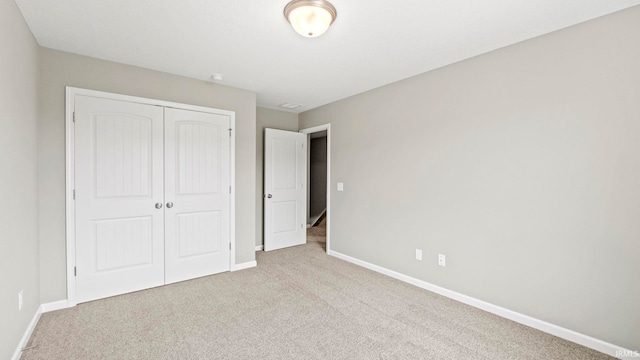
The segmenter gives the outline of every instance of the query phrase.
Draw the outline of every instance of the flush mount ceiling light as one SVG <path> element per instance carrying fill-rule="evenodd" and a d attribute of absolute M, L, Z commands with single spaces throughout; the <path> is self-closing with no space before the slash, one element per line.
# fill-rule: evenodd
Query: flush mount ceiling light
<path fill-rule="evenodd" d="M 327 1 L 323 0 L 293 0 L 284 7 L 284 16 L 296 31 L 301 35 L 307 37 L 316 37 L 322 35 L 335 20 L 337 16 L 337 12 L 334 6 Z"/>

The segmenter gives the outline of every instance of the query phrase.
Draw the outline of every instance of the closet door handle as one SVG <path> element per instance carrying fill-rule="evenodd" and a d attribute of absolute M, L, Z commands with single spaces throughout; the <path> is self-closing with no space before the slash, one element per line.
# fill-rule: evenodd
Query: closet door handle
<path fill-rule="evenodd" d="M 174 204 L 172 202 L 168 202 L 166 205 L 167 208 L 172 208 Z"/>
<path fill-rule="evenodd" d="M 163 205 L 163 204 L 159 202 L 155 204 L 155 208 L 157 209 L 161 209 Z"/>

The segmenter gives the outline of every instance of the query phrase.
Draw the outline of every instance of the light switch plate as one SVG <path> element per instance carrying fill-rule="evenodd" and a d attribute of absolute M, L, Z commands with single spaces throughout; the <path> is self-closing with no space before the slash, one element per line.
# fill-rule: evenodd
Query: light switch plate
<path fill-rule="evenodd" d="M 337 190 L 340 191 L 344 191 L 344 184 L 340 182 L 338 183 L 337 184 Z"/>

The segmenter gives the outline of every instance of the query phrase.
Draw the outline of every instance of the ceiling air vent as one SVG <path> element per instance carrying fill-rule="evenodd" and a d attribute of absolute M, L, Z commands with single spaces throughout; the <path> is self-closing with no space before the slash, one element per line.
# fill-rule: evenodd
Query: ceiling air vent
<path fill-rule="evenodd" d="M 289 102 L 285 103 L 278 106 L 288 109 L 295 109 L 303 105 L 300 104 L 288 103 Z"/>

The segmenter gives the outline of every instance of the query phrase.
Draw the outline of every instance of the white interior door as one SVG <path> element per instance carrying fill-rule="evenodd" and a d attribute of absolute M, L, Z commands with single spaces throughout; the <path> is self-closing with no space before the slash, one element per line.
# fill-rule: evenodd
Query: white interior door
<path fill-rule="evenodd" d="M 265 231 L 264 250 L 268 251 L 302 244 L 306 243 L 306 191 L 305 187 L 307 171 L 307 135 L 301 133 L 271 129 L 265 129 L 265 137 L 264 162 L 265 170 L 264 191 L 265 195 L 264 210 L 264 225 Z"/>
<path fill-rule="evenodd" d="M 164 284 L 163 171 L 163 111 L 161 107 L 76 95 L 75 104 L 76 264 L 76 294 L 78 303 L 152 287 Z"/>
<path fill-rule="evenodd" d="M 229 226 L 230 204 L 230 120 L 228 116 L 169 108 L 165 108 L 165 282 L 170 283 L 230 270 L 230 230 Z"/>

